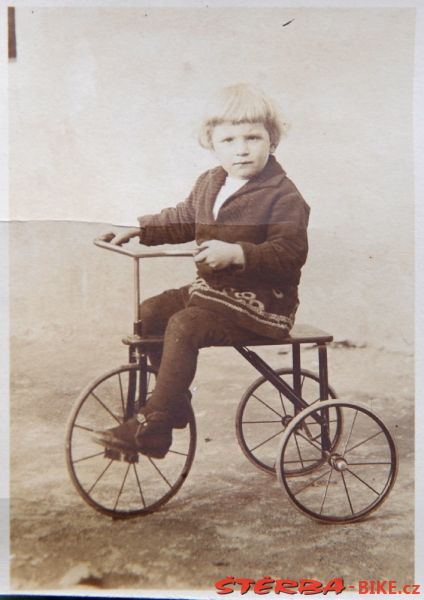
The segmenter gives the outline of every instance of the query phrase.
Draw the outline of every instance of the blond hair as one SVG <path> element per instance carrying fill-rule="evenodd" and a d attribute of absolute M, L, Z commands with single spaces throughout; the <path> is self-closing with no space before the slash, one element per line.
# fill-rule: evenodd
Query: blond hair
<path fill-rule="evenodd" d="M 285 128 L 280 116 L 273 102 L 259 89 L 251 85 L 241 83 L 228 86 L 219 91 L 209 104 L 199 130 L 198 139 L 201 146 L 207 149 L 213 149 L 212 142 L 212 134 L 214 126 L 227 122 L 233 124 L 246 123 L 262 123 L 268 132 L 273 150 L 277 147 Z"/>

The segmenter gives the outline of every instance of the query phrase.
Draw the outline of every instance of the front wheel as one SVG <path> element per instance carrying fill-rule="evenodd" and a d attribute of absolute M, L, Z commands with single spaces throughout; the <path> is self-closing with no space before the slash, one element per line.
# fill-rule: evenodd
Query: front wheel
<path fill-rule="evenodd" d="M 154 459 L 141 454 L 123 455 L 111 449 L 101 448 L 94 440 L 95 433 L 121 424 L 147 400 L 153 389 L 156 373 L 149 365 L 143 373 L 137 364 L 130 364 L 115 369 L 98 378 L 83 391 L 77 400 L 68 421 L 66 440 L 66 456 L 69 473 L 78 492 L 87 503 L 95 509 L 114 518 L 124 518 L 151 513 L 170 500 L 178 491 L 186 479 L 194 458 L 196 442 L 196 429 L 194 416 L 191 409 L 189 423 L 185 429 L 179 430 L 174 429 L 172 446 L 164 459 Z M 141 394 L 140 387 L 144 389 Z"/>
<path fill-rule="evenodd" d="M 379 507 L 388 495 L 395 482 L 398 461 L 395 444 L 389 431 L 379 417 L 366 407 L 355 403 L 329 400 L 321 402 L 304 410 L 291 422 L 282 439 L 278 453 L 277 466 L 278 478 L 294 505 L 305 514 L 317 520 L 329 522 L 349 523 L 363 518 Z M 336 445 L 331 444 L 331 429 L 330 414 L 336 410 L 340 413 L 343 424 L 343 431 Z M 312 473 L 305 472 L 294 479 L 287 475 L 296 463 L 300 467 L 309 461 L 319 463 L 319 468 Z M 312 437 L 306 435 L 313 422 L 321 434 Z"/>

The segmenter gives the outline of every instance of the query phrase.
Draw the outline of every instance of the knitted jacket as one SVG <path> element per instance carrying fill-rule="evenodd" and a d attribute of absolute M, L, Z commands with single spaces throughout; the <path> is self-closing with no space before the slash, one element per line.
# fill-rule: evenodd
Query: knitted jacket
<path fill-rule="evenodd" d="M 168 208 L 155 215 L 149 215 L 138 218 L 141 229 L 140 242 L 146 245 L 173 244 L 196 240 L 198 244 L 211 239 L 240 244 L 244 253 L 245 263 L 243 267 L 232 266 L 217 271 L 201 263 L 197 265 L 198 277 L 188 288 L 190 297 L 189 305 L 199 305 L 225 315 L 253 333 L 276 339 L 284 338 L 292 327 L 298 304 L 297 288 L 300 278 L 301 268 L 308 256 L 307 227 L 309 215 L 309 207 L 272 154 L 263 170 L 234 193 L 224 202 L 215 220 L 213 213 L 213 207 L 216 197 L 228 174 L 221 166 L 201 174 L 189 197 L 174 208 Z"/>

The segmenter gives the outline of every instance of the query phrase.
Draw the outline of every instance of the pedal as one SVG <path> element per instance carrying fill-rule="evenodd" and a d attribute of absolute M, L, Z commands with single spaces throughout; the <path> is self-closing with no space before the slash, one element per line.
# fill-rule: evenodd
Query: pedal
<path fill-rule="evenodd" d="M 121 459 L 121 452 L 118 450 L 114 448 L 108 447 L 110 448 L 105 448 L 104 453 L 104 457 L 107 458 L 114 460 L 120 461 Z"/>

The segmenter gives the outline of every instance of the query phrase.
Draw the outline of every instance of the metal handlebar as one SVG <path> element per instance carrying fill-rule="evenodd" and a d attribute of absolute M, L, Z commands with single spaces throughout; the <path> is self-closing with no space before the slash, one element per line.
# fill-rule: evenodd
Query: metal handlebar
<path fill-rule="evenodd" d="M 112 241 L 115 237 L 114 233 L 109 233 L 94 239 L 94 244 L 99 247 L 108 250 L 133 258 L 134 262 L 134 321 L 135 323 L 139 321 L 140 287 L 140 280 L 139 259 L 144 258 L 167 257 L 193 257 L 199 252 L 198 248 L 193 248 L 184 251 L 178 250 L 163 251 L 143 252 L 134 252 L 124 248 L 122 246 L 112 243 Z"/>
<path fill-rule="evenodd" d="M 99 247 L 115 252 L 137 259 L 143 258 L 166 257 L 192 257 L 196 255 L 198 251 L 197 247 L 185 251 L 179 250 L 159 251 L 147 252 L 143 251 L 139 252 L 134 252 L 124 248 L 122 246 L 112 243 L 111 241 L 115 236 L 114 234 L 110 233 L 95 239 L 94 244 Z"/>

